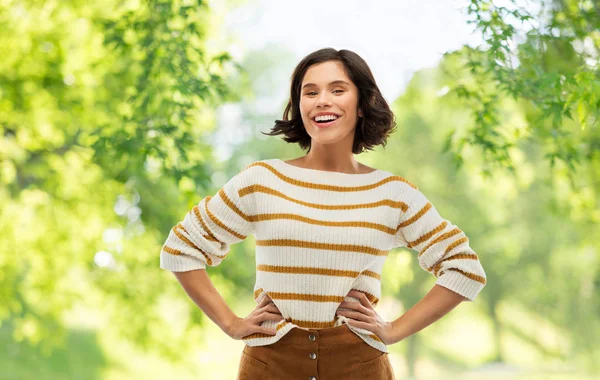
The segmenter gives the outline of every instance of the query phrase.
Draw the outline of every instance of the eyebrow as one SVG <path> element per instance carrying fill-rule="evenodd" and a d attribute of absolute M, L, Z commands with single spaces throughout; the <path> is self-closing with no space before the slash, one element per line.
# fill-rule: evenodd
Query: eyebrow
<path fill-rule="evenodd" d="M 340 84 L 349 85 L 349 83 L 345 81 L 341 80 L 336 80 L 329 83 L 329 86 L 338 85 Z M 301 87 L 303 89 L 307 87 L 316 87 L 316 84 L 312 83 L 308 83 Z"/>

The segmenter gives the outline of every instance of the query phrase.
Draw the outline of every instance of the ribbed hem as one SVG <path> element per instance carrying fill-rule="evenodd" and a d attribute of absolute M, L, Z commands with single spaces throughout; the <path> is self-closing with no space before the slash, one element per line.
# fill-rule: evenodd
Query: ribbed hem
<path fill-rule="evenodd" d="M 160 268 L 168 270 L 175 272 L 182 272 L 194 270 L 199 269 L 205 269 L 206 265 L 204 262 L 194 257 L 187 255 L 175 255 L 167 253 L 162 251 L 160 255 Z"/>
<path fill-rule="evenodd" d="M 458 272 L 449 270 L 446 270 L 442 276 L 438 278 L 436 284 L 449 289 L 465 297 L 470 301 L 473 301 L 484 286 L 482 283 L 472 280 Z"/>
<path fill-rule="evenodd" d="M 290 322 L 285 325 L 284 327 L 277 331 L 276 335 L 249 339 L 245 339 L 244 342 L 247 346 L 253 347 L 258 346 L 264 346 L 274 344 L 286 335 L 290 331 L 294 328 L 302 328 Z M 366 343 L 372 347 L 381 351 L 381 352 L 388 353 L 387 346 L 382 342 L 376 340 L 371 337 L 372 332 L 363 333 L 360 331 L 367 331 L 362 329 L 346 324 L 350 330 L 359 337 Z M 274 321 L 267 321 L 261 325 L 267 328 L 276 328 Z"/>

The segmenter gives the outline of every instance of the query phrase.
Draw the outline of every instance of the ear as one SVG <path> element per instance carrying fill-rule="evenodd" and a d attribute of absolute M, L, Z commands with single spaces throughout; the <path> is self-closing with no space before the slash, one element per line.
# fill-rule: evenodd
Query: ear
<path fill-rule="evenodd" d="M 359 107 L 358 112 L 358 117 L 363 117 L 362 111 Z"/>

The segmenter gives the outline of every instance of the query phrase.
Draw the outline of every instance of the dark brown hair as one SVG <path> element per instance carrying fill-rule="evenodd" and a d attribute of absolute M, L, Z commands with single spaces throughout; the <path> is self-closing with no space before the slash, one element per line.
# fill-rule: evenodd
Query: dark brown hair
<path fill-rule="evenodd" d="M 336 50 L 332 48 L 324 48 L 307 55 L 296 67 L 291 78 L 291 84 L 290 99 L 283 113 L 283 120 L 275 120 L 275 124 L 269 133 L 260 132 L 270 136 L 284 134 L 283 140 L 290 143 L 298 143 L 302 149 L 310 151 L 311 143 L 311 137 L 305 130 L 302 120 L 299 106 L 302 81 L 306 72 L 311 66 L 328 61 L 338 61 L 342 63 L 348 76 L 358 89 L 358 106 L 362 111 L 363 117 L 358 118 L 352 150 L 355 155 L 371 149 L 375 146 L 380 145 L 385 146 L 387 138 L 396 128 L 395 116 L 378 88 L 372 73 L 366 62 L 357 54 L 349 50 Z"/>

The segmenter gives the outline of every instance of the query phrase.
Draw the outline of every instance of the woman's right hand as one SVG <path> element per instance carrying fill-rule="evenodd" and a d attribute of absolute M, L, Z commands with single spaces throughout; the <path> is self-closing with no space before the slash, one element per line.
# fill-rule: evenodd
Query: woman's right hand
<path fill-rule="evenodd" d="M 264 320 L 280 320 L 284 319 L 280 311 L 268 296 L 265 296 L 261 302 L 256 307 L 246 318 L 237 317 L 230 325 L 227 332 L 229 336 L 236 340 L 241 340 L 242 338 L 255 333 L 262 333 L 272 335 L 276 335 L 276 330 L 259 326 Z"/>

